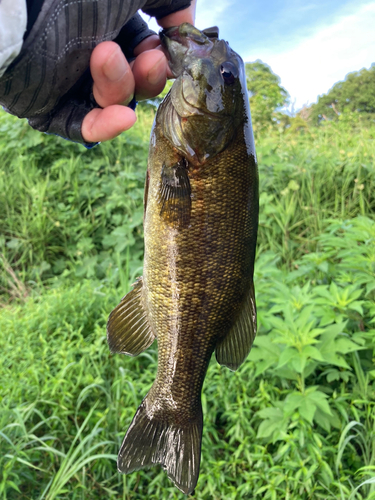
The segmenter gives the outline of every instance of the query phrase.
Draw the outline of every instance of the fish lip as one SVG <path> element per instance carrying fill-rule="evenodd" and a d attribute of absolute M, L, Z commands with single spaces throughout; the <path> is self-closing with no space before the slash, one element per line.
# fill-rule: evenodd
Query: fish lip
<path fill-rule="evenodd" d="M 180 43 L 182 43 L 182 37 L 180 36 L 179 27 L 175 26 L 174 27 L 170 27 L 165 29 L 160 30 L 159 35 L 162 45 L 166 47 L 169 39 L 174 40 Z"/>
<path fill-rule="evenodd" d="M 162 44 L 168 44 L 168 40 L 177 42 L 185 46 L 189 46 L 189 40 L 193 41 L 199 44 L 204 44 L 208 37 L 202 32 L 189 23 L 185 22 L 178 26 L 174 26 L 164 29 L 159 32 L 159 36 L 161 40 Z"/>
<path fill-rule="evenodd" d="M 182 68 L 179 63 L 184 57 L 184 53 L 188 50 L 188 42 L 185 37 L 181 36 L 179 27 L 172 27 L 161 30 L 159 33 L 159 37 L 161 42 L 161 46 L 164 53 L 169 63 L 170 68 L 174 77 L 177 78 L 181 74 Z"/>
<path fill-rule="evenodd" d="M 207 44 L 207 41 L 213 38 L 210 28 L 208 31 L 209 36 L 199 30 L 189 23 L 183 23 L 179 26 L 175 26 L 163 29 L 159 33 L 159 38 L 160 38 L 162 47 L 168 52 L 173 52 L 173 47 L 176 47 L 176 43 L 181 46 L 186 47 L 188 50 L 192 44 L 202 45 L 203 46 Z"/>
<path fill-rule="evenodd" d="M 188 49 L 188 42 L 186 36 L 181 36 L 179 27 L 172 27 L 161 30 L 159 33 L 159 36 L 161 43 L 162 48 L 169 62 L 173 56 L 174 51 L 173 46 L 176 50 L 176 43 L 180 46 L 184 46 Z"/>

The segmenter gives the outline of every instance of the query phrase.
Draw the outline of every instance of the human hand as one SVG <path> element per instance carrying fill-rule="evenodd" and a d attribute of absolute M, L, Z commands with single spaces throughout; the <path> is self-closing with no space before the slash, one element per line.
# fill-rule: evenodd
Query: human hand
<path fill-rule="evenodd" d="M 91 55 L 90 66 L 92 76 L 94 81 L 93 92 L 96 101 L 103 109 L 95 108 L 86 115 L 82 123 L 81 132 L 85 142 L 102 142 L 113 138 L 132 127 L 136 121 L 136 116 L 134 111 L 126 106 L 132 99 L 134 95 L 139 100 L 155 97 L 163 90 L 167 77 L 172 77 L 167 60 L 160 47 L 160 41 L 158 36 L 150 36 L 144 40 L 135 48 L 134 53 L 136 59 L 129 64 L 119 46 L 114 42 L 103 42 L 96 47 Z M 190 6 L 186 9 L 176 12 L 158 20 L 158 24 L 164 28 L 178 25 L 184 22 L 194 24 L 195 14 L 195 0 L 193 0 Z"/>
<path fill-rule="evenodd" d="M 132 100 L 135 94 L 138 100 L 154 97 L 162 91 L 165 85 L 168 69 L 167 61 L 163 53 L 156 48 L 160 43 L 159 37 L 151 36 L 141 42 L 134 51 L 136 59 L 129 64 L 119 46 L 114 42 L 109 41 L 99 44 L 94 50 L 91 56 L 90 65 L 91 73 L 94 81 L 93 92 L 96 102 L 104 109 L 96 108 L 90 111 L 83 120 L 81 130 L 85 142 L 99 142 L 111 139 L 133 126 L 136 121 L 135 111 L 125 106 Z"/>

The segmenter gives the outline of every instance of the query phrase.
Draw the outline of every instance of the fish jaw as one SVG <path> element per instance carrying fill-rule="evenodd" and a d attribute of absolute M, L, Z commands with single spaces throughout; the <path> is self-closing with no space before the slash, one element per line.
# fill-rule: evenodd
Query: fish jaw
<path fill-rule="evenodd" d="M 167 56 L 172 73 L 175 77 L 179 77 L 187 63 L 187 59 L 192 55 L 200 57 L 209 57 L 213 44 L 211 38 L 205 35 L 204 33 L 188 23 L 184 23 L 177 27 L 172 27 L 161 31 L 159 35 L 160 37 L 162 46 Z"/>
<path fill-rule="evenodd" d="M 232 51 L 226 41 L 217 39 L 218 31 L 215 27 L 200 31 L 188 23 L 184 23 L 178 27 L 169 28 L 160 32 L 161 43 L 173 74 L 176 79 L 182 77 L 184 89 L 183 96 L 190 105 L 212 113 L 231 113 L 236 114 L 235 109 L 228 102 L 212 108 L 212 92 L 214 102 L 218 94 L 230 94 L 230 102 L 233 93 L 227 92 L 228 82 L 223 76 L 226 67 L 230 66 L 235 78 L 237 78 L 243 62 L 239 55 Z"/>

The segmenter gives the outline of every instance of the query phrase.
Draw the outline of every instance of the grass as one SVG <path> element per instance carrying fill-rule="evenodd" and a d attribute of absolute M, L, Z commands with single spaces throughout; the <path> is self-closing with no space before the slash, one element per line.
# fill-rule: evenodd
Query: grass
<path fill-rule="evenodd" d="M 375 252 L 374 189 L 375 130 L 342 120 L 317 129 L 289 132 L 271 132 L 257 141 L 261 183 L 261 215 L 255 280 L 259 315 L 259 333 L 252 354 L 236 374 L 211 361 L 203 391 L 204 426 L 201 473 L 194 497 L 198 500 L 242 498 L 304 500 L 312 499 L 375 500 L 375 369 Z M 0 383 L 0 499 L 16 499 L 183 499 L 159 467 L 123 476 L 116 472 L 116 456 L 122 439 L 136 409 L 154 381 L 157 361 L 157 344 L 136 358 L 110 355 L 105 338 L 105 323 L 111 310 L 141 271 L 143 247 L 142 212 L 143 183 L 152 113 L 140 107 L 137 127 L 110 143 L 87 151 L 73 144 L 29 130 L 22 122 L 0 114 L 0 192 L 0 285 L 3 292 L 0 313 L 1 376 Z"/>

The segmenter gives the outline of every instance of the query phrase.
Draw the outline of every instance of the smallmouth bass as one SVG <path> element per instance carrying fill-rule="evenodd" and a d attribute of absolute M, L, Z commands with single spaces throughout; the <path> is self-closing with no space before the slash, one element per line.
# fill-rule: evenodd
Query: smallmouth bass
<path fill-rule="evenodd" d="M 111 352 L 135 356 L 149 347 L 156 337 L 158 344 L 158 368 L 155 382 L 139 407 L 127 432 L 118 455 L 118 470 L 127 473 L 161 463 L 176 487 L 189 495 L 195 488 L 199 473 L 203 420 L 201 402 L 201 391 L 211 355 L 215 351 L 217 361 L 233 370 L 237 369 L 249 354 L 256 332 L 256 312 L 253 277 L 258 221 L 258 175 L 243 61 L 224 40 L 219 40 L 217 27 L 201 31 L 185 22 L 181 27 L 164 30 L 160 36 L 176 79 L 171 90 L 159 107 L 151 135 L 145 194 L 144 232 L 145 236 L 144 274 L 110 315 L 107 327 L 107 337 Z"/>

